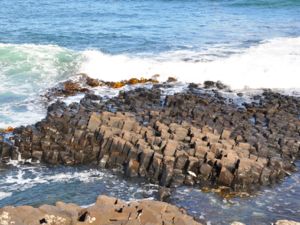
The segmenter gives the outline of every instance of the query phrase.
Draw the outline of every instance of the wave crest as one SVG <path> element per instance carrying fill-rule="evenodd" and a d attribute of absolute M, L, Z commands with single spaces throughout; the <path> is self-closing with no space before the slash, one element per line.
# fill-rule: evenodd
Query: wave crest
<path fill-rule="evenodd" d="M 299 71 L 300 73 L 300 37 L 296 38 L 280 38 L 266 41 L 235 54 L 232 54 L 226 58 L 220 57 L 210 61 L 202 61 L 199 59 L 193 59 L 195 52 L 185 52 L 186 57 L 177 52 L 160 54 L 156 56 L 138 57 L 123 55 L 110 55 L 94 50 L 85 51 L 82 53 L 85 59 L 79 71 L 85 73 L 95 78 L 112 81 L 127 79 L 134 76 L 141 77 L 149 77 L 155 74 L 160 74 L 160 80 L 163 81 L 169 76 L 177 77 L 180 81 L 201 83 L 206 80 L 219 80 L 229 85 L 234 89 L 255 88 L 299 88 L 300 82 Z M 185 60 L 181 58 L 191 58 L 191 61 Z M 201 54 L 205 56 L 205 52 Z"/>
<path fill-rule="evenodd" d="M 176 77 L 179 81 L 186 82 L 202 83 L 206 80 L 221 81 L 233 89 L 262 88 L 294 89 L 284 93 L 300 93 L 300 37 L 295 38 L 281 38 L 265 41 L 246 49 L 230 49 L 230 46 L 213 46 L 209 49 L 201 52 L 181 51 L 168 52 L 155 55 L 110 55 L 97 50 L 74 51 L 54 45 L 14 44 L 0 44 L 0 106 L 0 127 L 23 125 L 33 123 L 43 118 L 45 114 L 45 105 L 40 101 L 39 94 L 61 81 L 74 77 L 77 73 L 85 73 L 92 77 L 107 81 L 118 81 L 135 77 L 142 77 L 149 78 L 159 73 L 159 81 L 165 81 L 169 76 Z"/>

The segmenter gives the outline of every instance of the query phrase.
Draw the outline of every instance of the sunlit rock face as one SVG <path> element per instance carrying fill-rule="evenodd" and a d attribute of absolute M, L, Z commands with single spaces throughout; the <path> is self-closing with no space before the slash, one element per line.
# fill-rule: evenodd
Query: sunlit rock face
<path fill-rule="evenodd" d="M 12 207 L 8 206 L 0 209 L 0 224 L 4 225 L 8 225 L 12 224 L 17 225 L 38 225 L 42 224 L 61 225 L 75 225 L 88 224 L 103 225 L 126 224 L 134 225 L 137 224 L 143 225 L 150 224 L 166 224 L 189 225 L 202 225 L 187 215 L 185 211 L 176 207 L 166 203 L 148 200 L 144 200 L 131 202 L 127 202 L 114 198 L 102 195 L 98 197 L 94 205 L 87 208 L 83 208 L 73 204 L 68 204 L 61 202 L 57 202 L 55 206 L 47 205 L 43 205 L 38 208 L 34 208 L 30 206 L 26 206 Z"/>
<path fill-rule="evenodd" d="M 11 139 L 13 143 L 2 142 L 1 153 L 2 159 L 16 158 L 20 154 L 22 158 L 53 164 L 76 165 L 82 164 L 95 165 L 107 168 L 121 168 L 128 177 L 144 177 L 155 183 L 168 187 L 199 184 L 204 185 L 221 185 L 236 190 L 250 190 L 261 185 L 268 185 L 276 182 L 295 170 L 294 160 L 299 156 L 299 99 L 270 92 L 266 92 L 261 96 L 256 96 L 254 102 L 237 107 L 229 102 L 217 91 L 207 93 L 201 88 L 190 85 L 186 92 L 164 96 L 161 90 L 161 84 L 150 89 L 140 88 L 127 92 L 122 92 L 116 97 L 105 101 L 100 97 L 89 93 L 78 103 L 67 105 L 61 102 L 54 103 L 48 109 L 47 117 L 33 126 L 21 127 L 14 130 L 14 135 Z"/>

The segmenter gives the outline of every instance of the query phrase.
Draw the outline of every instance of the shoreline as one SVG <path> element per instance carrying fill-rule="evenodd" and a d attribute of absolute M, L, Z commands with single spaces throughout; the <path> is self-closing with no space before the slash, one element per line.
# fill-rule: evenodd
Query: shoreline
<path fill-rule="evenodd" d="M 29 206 L 21 206 L 15 207 L 7 206 L 0 209 L 0 224 L 5 225 L 13 224 L 16 225 L 37 225 L 41 224 L 62 225 L 77 225 L 84 224 L 107 225 L 127 224 L 130 225 L 164 224 L 183 225 L 202 225 L 203 223 L 188 215 L 184 209 L 162 202 L 150 200 L 143 200 L 126 202 L 119 199 L 103 195 L 97 197 L 97 201 L 92 206 L 82 207 L 72 203 L 66 203 L 59 201 L 54 205 L 43 205 L 38 208 L 36 208 Z M 284 220 L 279 220 L 271 224 L 280 225 L 299 225 L 300 223 L 294 221 Z M 231 223 L 231 225 L 246 225 L 236 221 Z"/>
<path fill-rule="evenodd" d="M 188 216 L 184 210 L 168 204 L 166 203 L 146 200 L 127 202 L 122 201 L 122 200 L 102 195 L 98 197 L 94 205 L 84 208 L 78 206 L 72 203 L 68 204 L 61 202 L 57 202 L 55 206 L 43 205 L 38 208 L 34 208 L 29 206 L 7 207 L 0 209 L 0 224 L 4 225 L 8 225 L 12 224 L 17 225 L 36 225 L 40 224 L 61 225 L 68 225 L 91 224 L 99 225 L 128 224 L 138 224 L 145 225 L 150 223 L 153 224 L 167 224 L 190 225 L 202 225 L 195 221 L 192 217 Z"/>
<path fill-rule="evenodd" d="M 140 177 L 166 188 L 161 194 L 162 199 L 170 194 L 167 188 L 175 188 L 182 185 L 203 185 L 206 190 L 219 193 L 226 198 L 241 196 L 239 193 L 258 190 L 260 186 L 275 184 L 291 174 L 296 168 L 293 162 L 299 158 L 299 134 L 297 130 L 300 126 L 299 117 L 300 101 L 297 97 L 286 96 L 266 90 L 261 96 L 255 96 L 256 100 L 250 103 L 245 103 L 242 108 L 228 102 L 218 91 L 226 88 L 226 86 L 212 90 L 212 95 L 204 91 L 218 84 L 213 82 L 206 82 L 203 87 L 191 83 L 185 91 L 171 95 L 164 96 L 160 88 L 163 86 L 172 88 L 173 82 L 162 84 L 154 84 L 151 89 L 147 88 L 139 88 L 126 92 L 120 92 L 118 96 L 110 99 L 103 98 L 84 90 L 85 96 L 80 102 L 67 105 L 62 102 L 56 102 L 49 107 L 45 119 L 32 126 L 20 127 L 15 129 L 9 143 L 0 139 L 1 160 L 6 161 L 20 157 L 49 164 L 78 165 L 93 165 L 110 169 L 119 167 L 127 177 Z M 71 96 L 82 91 L 79 86 L 71 85 Z M 252 134 L 254 128 L 257 135 Z M 235 123 L 242 121 L 241 125 Z M 273 131 L 268 134 L 266 130 Z M 274 141 L 279 143 L 274 146 Z"/>
<path fill-rule="evenodd" d="M 150 88 L 154 85 L 160 85 L 162 90 L 166 95 L 181 92 L 188 90 L 189 84 L 193 84 L 196 85 L 204 91 L 213 95 L 216 91 L 229 101 L 242 106 L 243 103 L 251 103 L 256 95 L 262 95 L 262 92 L 269 91 L 284 95 L 295 97 L 300 97 L 300 88 L 290 88 L 286 89 L 282 88 L 277 88 L 273 89 L 267 88 L 255 88 L 245 87 L 242 89 L 232 89 L 229 85 L 225 84 L 220 81 L 204 81 L 203 84 L 199 83 L 189 83 L 180 81 L 173 77 L 169 77 L 162 81 L 159 80 L 160 75 L 154 75 L 148 78 L 136 78 L 132 77 L 127 80 L 109 81 L 101 80 L 89 77 L 87 74 L 79 73 L 68 79 L 61 81 L 50 87 L 36 93 L 37 97 L 32 97 L 13 108 L 14 104 L 8 106 L 3 113 L 7 116 L 8 120 L 0 121 L 0 132 L 5 132 L 8 128 L 31 125 L 45 118 L 47 112 L 47 108 L 53 103 L 58 100 L 65 102 L 66 104 L 70 104 L 74 102 L 78 102 L 83 98 L 85 94 L 96 94 L 106 99 L 116 97 L 120 92 L 133 90 L 137 88 Z M 25 111 L 15 111 L 20 107 L 24 107 Z"/>

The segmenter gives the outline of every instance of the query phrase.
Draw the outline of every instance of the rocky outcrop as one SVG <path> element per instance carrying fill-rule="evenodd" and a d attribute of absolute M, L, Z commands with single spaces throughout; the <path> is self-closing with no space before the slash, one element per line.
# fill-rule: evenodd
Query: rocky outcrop
<path fill-rule="evenodd" d="M 196 222 L 192 217 L 188 216 L 184 210 L 168 204 L 166 203 L 148 200 L 144 200 L 131 202 L 125 202 L 119 199 L 105 196 L 99 196 L 95 204 L 87 208 L 83 208 L 73 204 L 69 204 L 61 202 L 57 202 L 55 206 L 43 205 L 38 208 L 34 208 L 30 206 L 24 206 L 14 207 L 8 206 L 0 209 L 0 224 L 5 225 L 38 225 L 42 224 L 55 225 L 82 225 L 86 224 L 103 225 L 118 225 L 122 224 L 131 225 L 162 224 L 185 225 L 200 225 L 200 223 Z"/>
<path fill-rule="evenodd" d="M 19 153 L 23 158 L 53 164 L 75 165 L 80 164 L 93 164 L 108 168 L 121 168 L 128 177 L 140 176 L 162 186 L 171 187 L 184 184 L 189 185 L 199 184 L 204 185 L 220 185 L 229 187 L 235 190 L 247 190 L 251 188 L 276 182 L 295 170 L 294 159 L 299 158 L 300 136 L 300 99 L 286 96 L 267 91 L 261 96 L 257 96 L 255 102 L 251 104 L 246 104 L 241 108 L 229 103 L 217 92 L 207 93 L 192 84 L 189 91 L 163 98 L 159 84 L 152 89 L 138 89 L 128 92 L 121 92 L 118 97 L 105 101 L 98 96 L 87 94 L 80 104 L 74 103 L 68 106 L 61 102 L 57 102 L 49 107 L 47 117 L 36 125 L 18 128 L 14 130 L 13 146 L 3 141 L 0 145 L 0 156 L 3 160 L 17 157 Z"/>
<path fill-rule="evenodd" d="M 46 101 L 52 101 L 56 99 L 58 98 L 56 97 L 62 97 L 73 96 L 80 93 L 92 93 L 92 88 L 98 87 L 100 86 L 104 86 L 117 89 L 120 88 L 124 87 L 126 85 L 148 84 L 157 84 L 158 82 L 155 75 L 154 77 L 149 79 L 141 78 L 140 79 L 136 78 L 132 78 L 128 80 L 124 80 L 116 82 L 109 82 L 89 77 L 87 74 L 82 73 L 80 74 L 79 74 L 71 80 L 67 80 L 58 84 L 54 87 L 49 89 L 49 90 L 42 96 L 48 100 Z M 177 80 L 174 78 L 170 78 L 169 82 L 173 82 Z"/>
<path fill-rule="evenodd" d="M 270 223 L 272 224 L 277 225 L 300 225 L 300 222 L 298 222 L 290 220 L 279 220 L 274 223 Z M 235 222 L 231 223 L 231 225 L 246 225 L 246 224 L 239 222 Z"/>
<path fill-rule="evenodd" d="M 300 222 L 293 221 L 287 220 L 280 220 L 276 222 L 275 225 L 300 225 Z"/>
<path fill-rule="evenodd" d="M 289 220 L 279 220 L 274 223 L 270 223 L 272 224 L 279 225 L 300 225 L 300 222 L 293 221 Z M 238 222 L 235 222 L 231 223 L 231 225 L 245 225 L 244 223 Z"/>

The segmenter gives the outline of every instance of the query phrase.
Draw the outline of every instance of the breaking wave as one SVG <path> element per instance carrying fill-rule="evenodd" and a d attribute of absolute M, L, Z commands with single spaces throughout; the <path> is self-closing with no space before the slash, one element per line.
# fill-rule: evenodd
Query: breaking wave
<path fill-rule="evenodd" d="M 211 56 L 212 52 L 202 53 L 189 52 L 187 51 L 163 53 L 156 56 L 152 56 L 138 57 L 122 55 L 108 55 L 98 51 L 94 50 L 85 51 L 82 53 L 85 59 L 81 66 L 80 71 L 88 74 L 93 77 L 105 80 L 120 80 L 129 78 L 135 76 L 141 76 L 150 77 L 155 74 L 160 74 L 159 80 L 164 81 L 169 76 L 173 76 L 184 82 L 192 82 L 201 83 L 206 80 L 219 80 L 229 85 L 234 89 L 255 88 L 300 88 L 300 79 L 299 75 L 300 69 L 300 37 L 296 38 L 279 38 L 263 42 L 247 49 L 242 49 L 231 54 L 226 57 L 222 54 L 218 55 L 211 59 L 207 60 L 207 56 Z M 220 50 L 216 50 L 217 54 L 221 52 Z"/>
<path fill-rule="evenodd" d="M 206 80 L 219 80 L 228 85 L 233 89 L 254 89 L 263 88 L 284 89 L 284 94 L 300 94 L 300 37 L 294 38 L 279 38 L 265 41 L 256 44 L 249 48 L 236 49 L 231 46 L 221 45 L 214 46 L 202 52 L 180 51 L 166 52 L 154 55 L 115 55 L 104 53 L 98 50 L 91 50 L 77 51 L 54 45 L 12 44 L 0 44 L 0 127 L 13 126 L 33 123 L 43 118 L 45 114 L 45 107 L 38 97 L 47 89 L 64 80 L 74 77 L 79 73 L 85 73 L 92 77 L 107 81 L 117 81 L 134 77 L 150 77 L 159 74 L 158 80 L 164 81 L 170 76 L 175 77 L 182 82 L 190 82 L 201 83 Z"/>

